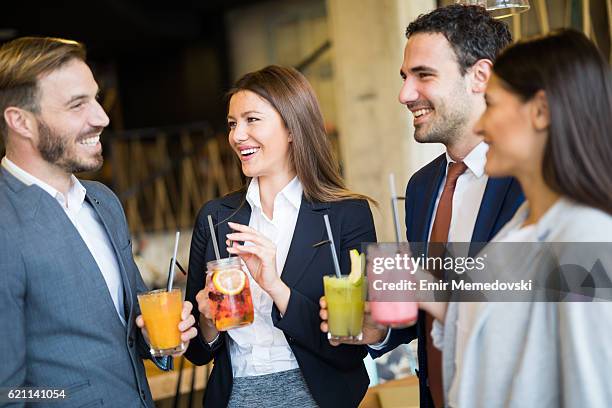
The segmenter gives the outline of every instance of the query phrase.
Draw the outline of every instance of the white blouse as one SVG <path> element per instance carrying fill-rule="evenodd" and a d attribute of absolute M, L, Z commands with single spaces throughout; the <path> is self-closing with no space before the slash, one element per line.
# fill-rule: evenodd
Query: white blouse
<path fill-rule="evenodd" d="M 259 376 L 299 368 L 297 361 L 287 341 L 283 332 L 275 327 L 272 321 L 271 314 L 273 303 L 272 298 L 253 280 L 243 262 L 243 269 L 249 278 L 254 308 L 254 323 L 248 326 L 228 330 L 229 338 L 229 348 L 233 373 L 233 377 Z M 282 272 L 293 236 L 301 203 L 303 189 L 299 180 L 295 176 L 274 199 L 273 216 L 271 220 L 263 213 L 260 197 L 260 192 L 257 178 L 252 179 L 247 191 L 246 198 L 252 209 L 249 226 L 276 244 L 276 266 L 279 277 Z M 246 241 L 245 245 L 251 244 Z"/>

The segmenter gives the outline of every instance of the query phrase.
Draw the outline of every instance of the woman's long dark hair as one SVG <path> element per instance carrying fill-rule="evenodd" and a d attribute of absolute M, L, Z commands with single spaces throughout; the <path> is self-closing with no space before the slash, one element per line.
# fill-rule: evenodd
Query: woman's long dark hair
<path fill-rule="evenodd" d="M 580 32 L 568 28 L 547 35 L 515 44 L 506 49 L 496 60 L 493 70 L 509 90 L 527 100 L 531 99 L 538 91 L 543 90 L 546 95 L 550 117 L 550 124 L 548 138 L 544 153 L 542 170 L 544 181 L 554 191 L 585 205 L 600 209 L 612 215 L 612 71 L 593 43 Z"/>

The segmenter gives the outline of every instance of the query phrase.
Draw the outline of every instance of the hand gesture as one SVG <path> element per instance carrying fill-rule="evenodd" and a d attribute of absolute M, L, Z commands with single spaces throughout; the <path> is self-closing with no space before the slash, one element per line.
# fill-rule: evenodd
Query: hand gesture
<path fill-rule="evenodd" d="M 279 286 L 284 285 L 277 273 L 276 266 L 276 247 L 274 243 L 254 229 L 247 226 L 235 223 L 229 222 L 228 225 L 237 232 L 231 233 L 227 235 L 228 241 L 226 242 L 229 246 L 229 240 L 233 241 L 233 246 L 227 248 L 228 253 L 238 255 L 245 263 L 249 272 L 253 278 L 262 289 L 270 294 L 276 290 Z M 236 242 L 248 242 L 253 245 L 240 245 Z"/>

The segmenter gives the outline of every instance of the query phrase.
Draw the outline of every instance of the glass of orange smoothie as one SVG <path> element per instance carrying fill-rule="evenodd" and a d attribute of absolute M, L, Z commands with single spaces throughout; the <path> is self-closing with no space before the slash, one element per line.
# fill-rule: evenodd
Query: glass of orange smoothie
<path fill-rule="evenodd" d="M 175 288 L 169 292 L 165 289 L 161 289 L 152 291 L 138 295 L 138 299 L 142 314 L 149 337 L 151 354 L 156 357 L 165 356 L 184 351 L 186 345 L 181 342 L 179 327 L 178 327 L 181 320 L 182 302 L 182 294 L 180 288 Z"/>

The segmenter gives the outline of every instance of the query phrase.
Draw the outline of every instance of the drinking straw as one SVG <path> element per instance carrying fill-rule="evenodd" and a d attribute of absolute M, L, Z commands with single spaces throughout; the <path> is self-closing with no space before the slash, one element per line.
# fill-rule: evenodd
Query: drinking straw
<path fill-rule="evenodd" d="M 215 255 L 217 260 L 220 260 L 220 254 L 218 246 L 217 240 L 211 215 L 208 215 L 208 222 L 214 249 Z"/>
<path fill-rule="evenodd" d="M 177 256 L 177 255 L 180 233 L 178 230 L 176 233 L 174 249 L 170 267 L 167 285 L 167 292 L 170 292 L 172 289 L 175 271 L 175 267 Z"/>
<path fill-rule="evenodd" d="M 330 224 L 328 214 L 324 214 L 324 219 L 328 237 L 330 244 L 333 261 L 336 274 L 338 278 L 341 278 L 341 272 L 336 251 L 334 241 Z"/>
<path fill-rule="evenodd" d="M 395 185 L 395 178 L 394 173 L 390 173 L 389 178 L 391 197 L 391 201 L 395 233 L 396 237 L 396 242 L 400 243 L 401 239 L 400 230 L 399 213 L 397 205 L 398 198 Z"/>

